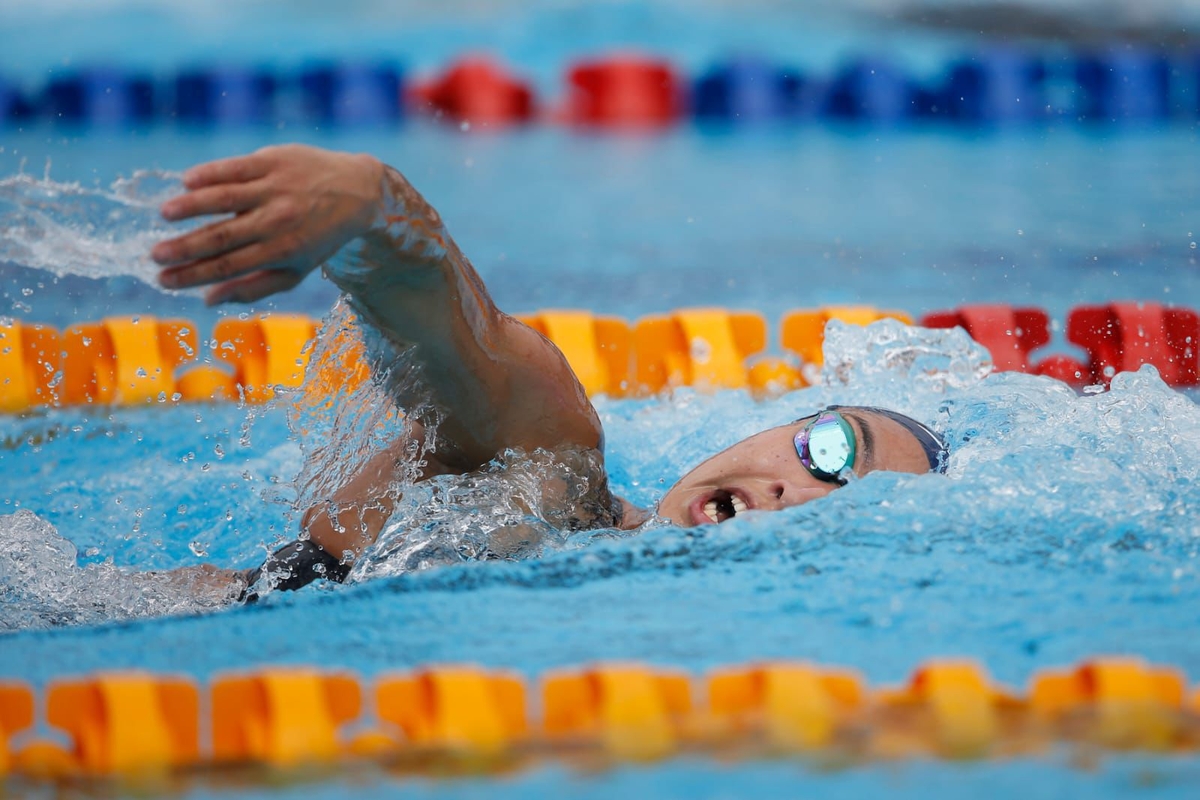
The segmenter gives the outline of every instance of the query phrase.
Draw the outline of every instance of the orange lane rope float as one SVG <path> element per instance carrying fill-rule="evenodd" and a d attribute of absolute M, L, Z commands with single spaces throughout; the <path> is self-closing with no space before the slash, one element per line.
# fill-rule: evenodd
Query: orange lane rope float
<path fill-rule="evenodd" d="M 303 384 L 312 339 L 320 325 L 306 316 L 274 314 L 249 318 L 221 318 L 202 346 L 195 323 L 142 316 L 73 325 L 61 333 L 46 325 L 0 320 L 0 413 L 21 413 L 44 407 L 85 405 L 137 405 L 156 402 L 269 401 L 278 387 L 293 388 Z M 590 395 L 644 397 L 685 385 L 701 390 L 746 389 L 763 396 L 800 388 L 821 364 L 825 326 L 832 320 L 860 326 L 891 317 L 910 324 L 913 318 L 905 312 L 861 306 L 832 306 L 788 311 L 780 321 L 778 346 L 784 358 L 767 355 L 771 341 L 769 326 L 762 313 L 716 308 L 688 308 L 642 318 L 634 323 L 582 310 L 544 310 L 516 317 L 552 341 L 561 350 Z M 1200 386 L 1200 316 L 1196 311 L 1150 303 L 1119 302 L 1071 309 L 1064 327 L 1067 342 L 1085 353 L 1086 360 L 1063 354 L 1035 357 L 1050 341 L 1052 326 L 1046 311 L 994 304 L 966 306 L 927 314 L 919 321 L 928 328 L 962 327 L 991 353 L 995 369 L 1047 374 L 1076 386 L 1108 383 L 1116 372 L 1153 364 L 1170 386 Z M 339 375 L 318 376 L 315 386 L 343 386 L 368 379 L 363 364 L 350 369 L 342 358 Z M 361 358 L 359 347 L 346 358 Z"/>
<path fill-rule="evenodd" d="M 870 687 L 858 673 L 800 662 L 771 662 L 718 668 L 698 678 L 681 671 L 628 663 L 606 663 L 548 672 L 533 683 L 514 673 L 466 665 L 431 666 L 362 681 L 350 672 L 273 666 L 216 678 L 207 689 L 188 678 L 137 672 L 107 673 L 51 682 L 41 697 L 25 684 L 0 681 L 0 776 L 27 781 L 83 781 L 171 774 L 203 777 L 211 769 L 268 768 L 275 771 L 368 760 L 401 769 L 439 759 L 478 771 L 549 762 L 604 764 L 665 759 L 685 753 L 725 759 L 792 756 L 843 764 L 911 758 L 982 759 L 1031 755 L 1064 745 L 1100 750 L 1195 754 L 1200 748 L 1200 692 L 1189 693 L 1182 673 L 1132 657 L 1091 659 L 1071 669 L 1037 671 L 1023 693 L 997 685 L 980 665 L 968 660 L 935 660 L 920 666 L 903 687 Z"/>

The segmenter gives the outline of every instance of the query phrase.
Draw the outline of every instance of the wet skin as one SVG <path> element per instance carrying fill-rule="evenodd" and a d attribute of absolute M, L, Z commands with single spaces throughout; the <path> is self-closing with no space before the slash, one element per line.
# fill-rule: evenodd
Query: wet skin
<path fill-rule="evenodd" d="M 744 504 L 745 510 L 776 510 L 805 503 L 824 496 L 838 488 L 838 484 L 821 481 L 811 475 L 801 464 L 793 443 L 794 435 L 814 417 L 810 417 L 756 434 L 709 458 L 683 477 L 663 497 L 658 508 L 658 515 L 683 527 L 714 523 L 704 510 L 709 501 L 716 501 L 718 522 L 732 518 Z M 854 429 L 858 449 L 853 469 L 858 478 L 877 470 L 921 474 L 929 471 L 929 463 L 917 438 L 896 421 L 869 411 L 843 408 L 841 412 Z"/>

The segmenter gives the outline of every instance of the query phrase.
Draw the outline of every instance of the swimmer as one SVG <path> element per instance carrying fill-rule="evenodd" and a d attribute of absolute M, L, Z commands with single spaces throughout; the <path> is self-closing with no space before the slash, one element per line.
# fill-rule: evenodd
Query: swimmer
<path fill-rule="evenodd" d="M 603 433 L 599 417 L 562 354 L 543 336 L 500 311 L 434 210 L 398 171 L 371 157 L 288 144 L 193 167 L 184 174 L 184 193 L 165 202 L 160 211 L 169 222 L 222 215 L 207 225 L 156 245 L 151 255 L 161 267 L 159 282 L 171 290 L 205 286 L 208 304 L 253 302 L 293 288 L 318 267 L 347 297 L 352 308 L 394 354 L 409 349 L 441 415 L 436 450 L 425 459 L 419 478 L 476 472 L 509 449 L 548 451 L 588 482 L 587 497 L 570 498 L 561 490 L 562 517 L 572 529 L 637 528 L 652 516 L 611 493 L 604 468 Z M 832 407 L 757 434 L 707 459 L 679 480 L 661 499 L 656 515 L 681 527 L 718 524 L 748 511 L 778 510 L 823 497 L 845 483 L 848 470 L 860 477 L 877 470 L 914 473 L 944 470 L 947 452 L 938 436 L 922 424 L 890 410 L 862 407 Z M 395 503 L 387 498 L 396 467 L 414 438 L 422 441 L 424 430 L 414 423 L 408 439 L 395 442 L 373 458 L 332 497 L 304 515 L 302 538 L 274 553 L 258 571 L 228 574 L 248 588 L 298 588 L 320 577 L 341 581 L 382 530 Z M 396 396 L 400 408 L 414 398 Z"/>

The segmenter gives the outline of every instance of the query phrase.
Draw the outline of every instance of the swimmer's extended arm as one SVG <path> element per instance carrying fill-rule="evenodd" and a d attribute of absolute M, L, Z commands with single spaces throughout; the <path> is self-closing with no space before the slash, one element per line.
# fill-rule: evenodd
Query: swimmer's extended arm
<path fill-rule="evenodd" d="M 186 193 L 165 203 L 161 213 L 170 221 L 216 214 L 234 214 L 154 247 L 153 257 L 165 267 L 159 279 L 168 289 L 209 285 L 208 302 L 250 302 L 296 286 L 308 272 L 332 259 L 327 274 L 350 296 L 357 310 L 399 346 L 413 344 L 425 378 L 446 415 L 438 435 L 453 446 L 438 453 L 450 470 L 473 470 L 509 447 L 599 449 L 603 443 L 599 419 L 561 353 L 539 334 L 498 311 L 474 269 L 446 232 L 439 215 L 401 175 L 373 158 L 291 145 L 201 165 L 184 174 Z"/>

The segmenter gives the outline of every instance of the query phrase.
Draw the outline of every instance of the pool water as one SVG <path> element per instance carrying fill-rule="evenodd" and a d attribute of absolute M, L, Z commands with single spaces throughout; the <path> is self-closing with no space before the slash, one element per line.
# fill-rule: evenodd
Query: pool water
<path fill-rule="evenodd" d="M 370 152 L 401 168 L 440 211 L 504 309 L 519 313 L 549 307 L 582 307 L 631 319 L 680 307 L 704 305 L 754 308 L 773 320 L 792 308 L 855 302 L 918 313 L 984 300 L 1042 307 L 1061 321 L 1074 305 L 1124 298 L 1193 305 L 1200 292 L 1193 210 L 1200 163 L 1193 128 L 1177 127 L 1104 136 L 1078 129 L 975 134 L 942 131 L 842 132 L 818 127 L 712 132 L 685 127 L 657 136 L 591 136 L 545 128 L 472 136 L 417 122 L 397 131 L 296 132 L 294 138 L 340 149 Z M 38 130 L 9 132 L 1 159 L 0 208 L 8 234 L 0 254 L 11 263 L 0 286 L 0 308 L 22 318 L 65 324 L 110 313 L 187 314 L 203 324 L 212 317 L 194 298 L 167 295 L 127 278 L 109 277 L 105 292 L 81 276 L 153 276 L 147 246 L 168 233 L 155 204 L 170 193 L 170 180 L 146 176 L 132 188 L 119 180 L 140 170 L 181 171 L 197 161 L 237 154 L 292 137 L 154 130 L 144 134 L 69 136 Z M 323 315 L 335 296 L 315 280 L 263 307 Z M 55 274 L 20 272 L 23 264 Z"/>
<path fill-rule="evenodd" d="M 434 662 L 473 662 L 525 673 L 601 660 L 634 660 L 692 670 L 778 657 L 854 667 L 873 684 L 902 681 L 923 659 L 951 655 L 978 658 L 998 681 L 1021 686 L 1035 670 L 1105 653 L 1137 655 L 1200 675 L 1198 551 L 1200 547 L 1200 414 L 1194 396 L 1165 387 L 1151 368 L 1117 377 L 1110 392 L 1079 394 L 1045 378 L 987 373 L 985 353 L 959 332 L 910 330 L 885 322 L 867 329 L 831 327 L 822 382 L 765 404 L 736 391 L 645 400 L 598 399 L 615 491 L 648 506 L 698 460 L 748 435 L 832 402 L 883 405 L 911 413 L 945 433 L 954 451 L 948 475 L 872 475 L 809 505 L 702 529 L 653 528 L 635 536 L 604 533 L 552 538 L 520 561 L 475 561 L 448 546 L 417 571 L 382 559 L 361 582 L 269 596 L 256 607 L 212 608 L 162 579 L 135 573 L 208 562 L 246 568 L 297 531 L 294 479 L 305 459 L 285 397 L 271 405 L 64 409 L 0 420 L 0 675 L 43 685 L 58 676 L 134 667 L 197 677 L 266 664 L 324 664 L 369 675 Z M 373 153 L 401 168 L 436 205 L 506 311 L 575 306 L 628 319 L 696 304 L 758 309 L 775 323 L 786 309 L 855 302 L 919 313 L 979 301 L 1041 306 L 1060 321 L 1074 305 L 1132 298 L 1200 307 L 1200 271 L 1195 256 L 1200 175 L 1194 129 L 1180 126 L 1105 134 L 1084 129 L 1025 129 L 978 135 L 935 130 L 848 131 L 819 127 L 734 131 L 680 128 L 658 135 L 603 137 L 544 127 L 476 136 L 417 121 L 392 130 L 201 133 L 162 128 L 141 132 L 6 131 L 0 159 L 0 314 L 63 326 L 116 313 L 187 317 L 207 331 L 217 315 L 192 295 L 158 291 L 145 250 L 168 230 L 153 211 L 189 164 L 289 139 Z M 1085 771 L 1064 754 L 1008 763 L 870 765 L 828 773 L 790 762 L 719 765 L 684 760 L 587 776 L 549 767 L 498 781 L 403 782 L 366 777 L 364 791 L 473 796 L 826 794 L 1122 795 L 1133 789 L 1183 797 L 1196 779 L 1196 759 L 1112 757 Z M 336 295 L 315 277 L 295 292 L 248 310 L 328 314 Z M 424 518 L 430 540 L 462 543 L 478 533 L 443 503 Z M 343 795 L 348 776 L 267 790 L 273 795 Z M 548 74 L 563 55 L 541 51 L 529 60 Z M 843 41 L 871 42 L 855 25 L 840 22 Z M 496 475 L 483 486 L 495 498 L 513 476 Z M 434 61 L 450 35 L 412 56 Z M 140 57 L 169 64 L 158 41 Z M 779 34 L 775 45 L 802 44 L 807 34 Z"/>

